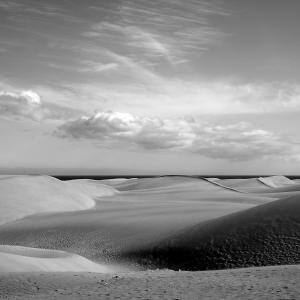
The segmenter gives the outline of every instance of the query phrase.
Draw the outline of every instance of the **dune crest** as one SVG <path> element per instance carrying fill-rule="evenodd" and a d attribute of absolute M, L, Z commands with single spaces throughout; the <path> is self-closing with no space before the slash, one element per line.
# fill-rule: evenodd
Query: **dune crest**
<path fill-rule="evenodd" d="M 236 190 L 236 191 L 249 193 L 264 192 L 265 192 L 272 189 L 270 187 L 266 185 L 257 178 L 250 178 L 244 179 L 240 178 L 242 179 L 221 179 L 215 182 L 215 184 L 221 185 L 228 188 Z"/>
<path fill-rule="evenodd" d="M 0 218 L 0 224 L 2 224 L 22 218 L 29 215 L 48 212 L 60 212 L 82 210 L 92 208 L 95 204 L 95 199 L 98 197 L 114 195 L 117 191 L 112 187 L 101 184 L 96 184 L 88 182 L 76 181 L 65 182 L 49 176 L 12 176 L 0 179 L 0 199 L 1 203 Z"/>
<path fill-rule="evenodd" d="M 112 272 L 112 269 L 102 265 L 93 262 L 81 256 L 62 251 L 42 249 L 33 248 L 17 246 L 0 245 L 0 272 L 66 272 L 91 272 L 108 273 Z"/>
<path fill-rule="evenodd" d="M 133 191 L 150 190 L 155 189 L 170 188 L 168 187 L 174 188 L 174 186 L 180 185 L 188 183 L 188 184 L 193 183 L 201 183 L 201 179 L 189 177 L 187 176 L 163 176 L 159 177 L 139 178 L 132 178 L 125 181 L 122 181 L 117 184 L 114 185 L 115 188 L 121 191 Z"/>
<path fill-rule="evenodd" d="M 267 186 L 274 188 L 283 187 L 296 184 L 295 182 L 291 180 L 284 176 L 272 176 L 268 177 L 259 177 L 258 180 Z"/>

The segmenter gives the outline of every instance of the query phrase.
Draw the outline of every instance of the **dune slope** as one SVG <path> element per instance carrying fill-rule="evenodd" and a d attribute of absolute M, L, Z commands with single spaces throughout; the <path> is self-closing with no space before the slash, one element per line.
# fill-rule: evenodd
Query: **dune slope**
<path fill-rule="evenodd" d="M 291 180 L 284 176 L 271 176 L 269 177 L 259 177 L 258 180 L 267 186 L 274 188 L 276 188 L 293 185 L 295 184 L 295 182 Z"/>
<path fill-rule="evenodd" d="M 280 265 L 279 264 L 300 264 L 300 195 L 276 201 L 203 223 L 197 225 L 183 231 L 153 247 L 135 252 L 129 252 L 124 255 L 124 258 L 135 261 L 145 266 L 187 270 L 195 270 L 218 269 L 233 268 L 251 266 Z"/>
<path fill-rule="evenodd" d="M 93 209 L 69 212 L 53 213 L 31 216 L 0 227 L 0 243 L 7 244 L 69 251 L 97 261 L 120 261 L 119 257 L 126 251 L 141 249 L 173 235 L 177 231 L 205 221 L 249 208 L 259 204 L 274 201 L 274 198 L 248 195 L 229 190 L 201 179 L 173 177 L 164 177 L 161 184 L 158 184 L 157 178 L 144 180 L 144 178 L 138 187 L 149 188 L 136 190 L 119 192 L 110 197 L 101 197 Z M 88 192 L 92 193 L 99 183 L 94 181 L 86 180 L 76 180 L 69 183 L 89 188 Z M 157 184 L 157 188 L 152 188 Z"/>
<path fill-rule="evenodd" d="M 95 263 L 81 256 L 61 251 L 31 248 L 16 246 L 0 245 L 0 273 L 3 272 L 96 272 L 107 273 L 112 271 L 109 268 Z"/>
<path fill-rule="evenodd" d="M 229 188 L 237 190 L 241 192 L 253 193 L 260 192 L 266 192 L 272 190 L 272 187 L 269 186 L 265 184 L 257 178 L 250 178 L 246 179 L 221 179 L 215 182 L 217 184 L 228 187 Z"/>
<path fill-rule="evenodd" d="M 65 211 L 74 211 L 88 209 L 95 205 L 94 199 L 97 197 L 113 195 L 116 191 L 111 187 L 102 184 L 98 184 L 91 182 L 74 181 L 64 182 L 49 176 L 9 176 L 0 179 L 0 224 L 2 224 L 22 218 L 29 215 L 54 211 L 60 212 Z"/>
<path fill-rule="evenodd" d="M 172 188 L 175 186 L 185 184 L 197 183 L 198 184 L 202 182 L 202 179 L 195 178 L 186 176 L 164 176 L 160 177 L 140 178 L 141 179 L 135 178 L 129 179 L 125 181 L 121 181 L 113 186 L 120 191 L 131 191 L 150 190 L 155 189 Z"/>

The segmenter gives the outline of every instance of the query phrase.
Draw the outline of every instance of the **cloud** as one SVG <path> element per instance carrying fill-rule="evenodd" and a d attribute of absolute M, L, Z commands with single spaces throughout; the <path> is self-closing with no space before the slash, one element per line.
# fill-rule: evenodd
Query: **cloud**
<path fill-rule="evenodd" d="M 16 118 L 30 119 L 36 121 L 40 121 L 49 119 L 56 120 L 67 120 L 73 117 L 78 115 L 75 110 L 53 104 L 47 103 L 43 103 L 39 94 L 31 90 L 25 90 L 17 92 L 12 92 L 0 91 L 0 116 L 7 118 Z"/>
<path fill-rule="evenodd" d="M 20 116 L 29 118 L 34 119 L 39 119 L 40 115 L 40 105 L 41 103 L 40 96 L 36 93 L 30 90 L 22 91 L 18 93 L 12 92 L 8 92 L 0 91 L 0 114 L 6 116 Z"/>
<path fill-rule="evenodd" d="M 22 7 L 23 6 L 17 3 L 18 2 L 9 1 L 5 1 L 1 0 L 0 3 L 0 9 L 7 10 L 15 10 Z"/>
<path fill-rule="evenodd" d="M 110 143 L 127 143 L 130 145 L 139 145 L 143 148 L 148 149 L 177 148 L 182 148 L 190 142 L 187 125 L 185 122 L 180 122 L 176 124 L 167 120 L 163 120 L 152 118 L 140 118 L 127 113 L 111 112 L 100 112 L 91 117 L 83 117 L 77 120 L 68 122 L 59 128 L 59 134 L 62 136 L 71 136 L 75 138 L 88 138 Z"/>
<path fill-rule="evenodd" d="M 212 125 L 193 120 L 179 120 L 139 117 L 127 113 L 111 112 L 100 112 L 90 117 L 86 117 L 67 122 L 58 128 L 55 134 L 60 137 L 79 139 L 89 139 L 97 141 L 101 145 L 106 147 L 117 146 L 128 148 L 134 150 L 140 149 L 153 150 L 164 150 L 185 151 L 213 158 L 225 159 L 234 161 L 239 160 L 250 160 L 268 157 L 294 158 L 297 154 L 298 146 L 289 141 L 283 137 L 272 132 L 261 129 L 254 128 L 249 124 L 241 122 L 241 123 L 226 125 Z"/>
<path fill-rule="evenodd" d="M 209 18 L 216 15 L 223 16 L 229 16 L 229 12 L 225 11 L 217 1 L 198 1 L 190 0 L 186 2 L 170 0 L 155 0 L 150 2 L 142 0 L 132 0 L 123 2 L 116 8 L 112 18 L 113 22 L 106 19 L 99 23 L 93 23 L 89 30 L 82 33 L 82 35 L 93 40 L 103 39 L 109 45 L 119 45 L 118 48 L 124 53 L 135 56 L 141 61 L 158 63 L 162 57 L 171 64 L 177 64 L 178 61 L 186 61 L 186 57 L 192 52 L 198 54 L 208 49 L 209 45 L 213 44 L 222 39 L 225 35 L 221 30 L 210 24 Z"/>
<path fill-rule="evenodd" d="M 99 73 L 116 70 L 120 67 L 119 66 L 117 63 L 99 63 L 92 61 L 83 61 L 81 62 L 83 66 L 82 67 L 78 69 L 78 71 L 83 72 L 88 72 Z"/>
<path fill-rule="evenodd" d="M 202 130 L 194 141 L 192 151 L 213 158 L 223 158 L 234 161 L 250 160 L 269 157 L 286 159 L 287 158 L 294 158 L 299 148 L 293 143 L 281 136 L 269 131 L 258 129 L 251 129 L 249 125 L 242 123 L 226 126 L 219 126 L 207 127 Z"/>
<path fill-rule="evenodd" d="M 0 9 L 4 10 L 7 12 L 18 13 L 22 12 L 22 15 L 18 14 L 18 16 L 16 19 L 14 16 L 9 19 L 17 21 L 19 20 L 28 21 L 28 18 L 22 18 L 23 14 L 30 15 L 35 17 L 37 16 L 41 16 L 44 18 L 53 18 L 69 22 L 83 22 L 80 18 L 70 15 L 67 10 L 60 5 L 56 5 L 52 3 L 44 1 L 24 1 L 0 0 Z"/>
<path fill-rule="evenodd" d="M 122 41 L 122 48 L 127 46 L 131 52 L 137 54 L 138 49 L 143 52 L 146 56 L 153 57 L 161 56 L 169 60 L 171 59 L 171 50 L 166 42 L 161 41 L 166 39 L 158 33 L 152 33 L 148 30 L 145 29 L 138 26 L 134 26 L 130 25 L 127 26 L 105 22 L 100 22 L 102 23 L 93 24 L 90 31 L 83 33 L 83 36 L 90 37 L 104 38 L 111 37 L 118 37 L 118 41 Z"/>
<path fill-rule="evenodd" d="M 105 78 L 88 84 L 80 83 L 68 86 L 74 90 L 78 105 L 89 107 L 90 114 L 96 110 L 128 111 L 139 116 L 155 116 L 163 118 L 172 118 L 190 116 L 215 116 L 244 114 L 248 115 L 255 114 L 270 114 L 289 112 L 295 112 L 300 110 L 300 85 L 294 84 L 282 84 L 275 82 L 271 84 L 241 83 L 231 81 L 205 82 L 187 81 L 159 76 L 145 68 L 126 58 L 111 54 L 109 58 L 116 60 L 120 67 L 113 74 L 113 80 L 119 80 L 118 84 L 114 84 L 110 78 Z M 120 76 L 119 69 L 127 73 L 127 81 Z"/>

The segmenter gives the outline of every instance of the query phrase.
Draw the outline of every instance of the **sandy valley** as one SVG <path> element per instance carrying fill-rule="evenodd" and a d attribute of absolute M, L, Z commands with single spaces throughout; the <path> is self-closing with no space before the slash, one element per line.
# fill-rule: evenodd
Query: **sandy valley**
<path fill-rule="evenodd" d="M 299 279 L 300 247 L 300 183 L 282 176 L 275 176 L 267 178 L 235 179 L 199 178 L 178 176 L 108 180 L 98 181 L 85 179 L 64 181 L 48 176 L 0 176 L 0 299 L 7 299 L 123 299 L 296 299 L 300 293 Z"/>

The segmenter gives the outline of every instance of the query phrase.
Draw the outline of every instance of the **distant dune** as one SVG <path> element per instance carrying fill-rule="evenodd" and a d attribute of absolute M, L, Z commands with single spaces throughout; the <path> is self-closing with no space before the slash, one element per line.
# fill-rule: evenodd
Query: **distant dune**
<path fill-rule="evenodd" d="M 125 180 L 127 181 L 122 181 L 117 184 L 114 185 L 118 190 L 123 191 L 131 191 L 135 190 L 137 191 L 141 190 L 158 189 L 170 187 L 173 187 L 179 184 L 181 185 L 186 183 L 197 182 L 197 183 L 201 182 L 201 179 L 194 178 L 190 177 L 178 176 L 163 176 L 163 177 L 141 178 L 142 179 L 135 178 Z"/>
<path fill-rule="evenodd" d="M 0 224 L 13 221 L 29 215 L 48 212 L 57 212 L 82 210 L 92 208 L 95 204 L 95 197 L 106 196 L 112 195 L 116 192 L 113 188 L 102 184 L 90 182 L 74 181 L 64 182 L 49 176 L 2 176 L 0 179 Z"/>
<path fill-rule="evenodd" d="M 0 273 L 3 272 L 94 272 L 107 273 L 112 272 L 112 269 L 92 262 L 81 256 L 61 251 L 31 248 L 14 246 L 0 245 Z"/>
<path fill-rule="evenodd" d="M 300 195 L 289 198 L 276 201 L 240 212 L 199 224 L 190 228 L 186 229 L 174 236 L 161 242 L 157 246 L 136 252 L 128 253 L 124 256 L 148 267 L 170 268 L 172 269 L 193 270 L 221 269 L 254 266 L 274 265 L 287 264 L 300 264 Z"/>
<path fill-rule="evenodd" d="M 267 177 L 252 178 L 242 179 L 218 179 L 212 178 L 214 179 L 206 179 L 212 182 L 221 186 L 227 187 L 237 191 L 251 193 L 257 193 L 274 192 L 274 188 L 279 188 L 290 187 L 297 184 L 297 180 L 291 180 L 284 176 L 271 176 Z"/>
<path fill-rule="evenodd" d="M 243 192 L 251 193 L 260 192 L 264 192 L 272 189 L 271 188 L 271 187 L 266 185 L 257 178 L 251 178 L 247 179 L 221 179 L 217 181 L 215 181 L 215 183 Z"/>
<path fill-rule="evenodd" d="M 102 178 L 101 183 L 106 184 L 111 186 L 115 186 L 123 183 L 129 181 L 139 179 L 137 178 L 114 178 L 112 179 L 103 179 Z"/>
<path fill-rule="evenodd" d="M 266 185 L 273 188 L 278 188 L 293 185 L 295 184 L 295 182 L 291 180 L 284 176 L 273 176 L 269 177 L 260 177 L 257 179 Z"/>

